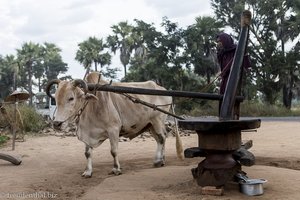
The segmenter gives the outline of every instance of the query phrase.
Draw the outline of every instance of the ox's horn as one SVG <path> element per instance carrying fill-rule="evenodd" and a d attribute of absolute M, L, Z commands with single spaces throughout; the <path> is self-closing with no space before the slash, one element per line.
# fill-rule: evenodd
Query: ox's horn
<path fill-rule="evenodd" d="M 88 91 L 88 87 L 86 82 L 81 79 L 75 79 L 73 82 L 73 86 L 76 87 L 78 86 L 83 89 L 84 93 L 86 94 Z"/>
<path fill-rule="evenodd" d="M 47 85 L 46 86 L 46 90 L 45 88 L 46 93 L 49 97 L 54 98 L 51 94 L 50 91 L 51 86 L 54 84 L 59 84 L 60 82 L 60 80 L 58 79 L 54 79 L 50 81 L 49 81 Z"/>

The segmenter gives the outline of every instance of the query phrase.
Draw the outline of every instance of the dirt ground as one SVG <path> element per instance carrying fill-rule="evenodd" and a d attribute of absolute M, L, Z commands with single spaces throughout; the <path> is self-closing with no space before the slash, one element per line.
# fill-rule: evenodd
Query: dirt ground
<path fill-rule="evenodd" d="M 130 141 L 120 142 L 119 149 L 119 156 L 123 174 L 119 176 L 108 175 L 112 167 L 112 160 L 108 140 L 95 150 L 93 156 L 94 173 L 92 178 L 82 178 L 81 174 L 85 168 L 84 144 L 75 137 L 63 137 L 51 136 L 27 137 L 25 142 L 16 142 L 16 150 L 11 152 L 11 146 L 1 147 L 0 152 L 20 156 L 23 162 L 20 166 L 15 166 L 4 160 L 0 160 L 0 199 L 74 199 L 129 200 L 146 199 L 155 200 L 177 200 L 213 200 L 217 199 L 228 200 L 248 199 L 273 200 L 292 200 L 299 199 L 300 191 L 300 122 L 262 122 L 261 128 L 257 129 L 257 132 L 243 133 L 243 139 L 253 139 L 253 147 L 249 150 L 256 155 L 256 165 L 242 168 L 250 178 L 263 178 L 269 180 L 264 185 L 264 194 L 260 196 L 247 196 L 239 192 L 237 183 L 228 183 L 225 187 L 225 192 L 223 196 L 217 196 L 201 195 L 199 187 L 192 178 L 191 169 L 197 165 L 201 158 L 186 159 L 182 161 L 176 158 L 175 137 L 168 137 L 166 145 L 166 166 L 161 168 L 153 168 L 152 164 L 157 143 L 151 138 L 137 138 Z M 182 137 L 184 148 L 197 146 L 197 134 Z"/>

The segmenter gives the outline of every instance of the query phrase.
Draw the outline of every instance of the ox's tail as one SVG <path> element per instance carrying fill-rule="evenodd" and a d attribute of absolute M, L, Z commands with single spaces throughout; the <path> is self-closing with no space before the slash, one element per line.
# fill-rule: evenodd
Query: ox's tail
<path fill-rule="evenodd" d="M 176 124 L 175 132 L 176 142 L 176 147 L 177 157 L 182 160 L 184 160 L 183 149 L 182 141 L 180 137 L 177 125 L 177 122 Z"/>
<path fill-rule="evenodd" d="M 183 149 L 182 141 L 180 137 L 178 127 L 176 118 L 174 116 L 175 129 L 176 145 L 176 149 L 177 157 L 182 160 L 184 160 Z M 175 114 L 174 108 L 174 104 L 171 105 L 173 114 Z"/>

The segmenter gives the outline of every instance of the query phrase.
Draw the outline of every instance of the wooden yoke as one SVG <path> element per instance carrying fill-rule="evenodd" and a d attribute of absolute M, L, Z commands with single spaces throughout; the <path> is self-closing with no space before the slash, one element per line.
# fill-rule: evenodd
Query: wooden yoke
<path fill-rule="evenodd" d="M 238 45 L 236 50 L 230 72 L 225 91 L 223 99 L 221 106 L 219 118 L 223 121 L 226 120 L 230 120 L 234 119 L 234 117 L 233 110 L 237 94 L 237 91 L 241 83 L 241 79 L 242 75 L 243 67 L 242 68 L 244 56 L 246 50 L 249 33 L 249 29 L 251 18 L 251 12 L 247 10 L 242 13 L 241 22 L 241 33 L 240 33 Z"/>

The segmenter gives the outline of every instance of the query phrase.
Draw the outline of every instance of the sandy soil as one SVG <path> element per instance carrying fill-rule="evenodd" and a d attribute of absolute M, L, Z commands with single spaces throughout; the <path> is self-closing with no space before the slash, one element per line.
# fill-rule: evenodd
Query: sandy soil
<path fill-rule="evenodd" d="M 253 147 L 249 150 L 256 155 L 256 165 L 242 168 L 250 178 L 263 178 L 269 180 L 264 186 L 264 195 L 252 197 L 246 196 L 238 191 L 238 185 L 234 183 L 228 183 L 225 188 L 225 194 L 219 197 L 215 196 L 201 195 L 199 186 L 193 180 L 190 169 L 197 165 L 201 158 L 186 159 L 182 162 L 176 158 L 175 145 L 175 137 L 168 137 L 166 147 L 166 166 L 161 168 L 153 168 L 152 163 L 156 146 L 156 142 L 151 138 L 137 138 L 131 141 L 120 143 L 119 148 L 121 165 L 123 169 L 123 174 L 119 176 L 108 175 L 112 167 L 112 158 L 110 154 L 108 141 L 95 150 L 93 160 L 94 170 L 93 177 L 88 179 L 80 177 L 86 165 L 84 154 L 84 145 L 74 137 L 59 137 L 55 136 L 27 137 L 25 142 L 18 142 L 15 151 L 11 151 L 11 145 L 0 149 L 1 152 L 20 156 L 23 161 L 21 165 L 15 166 L 0 159 L 0 199 L 84 199 L 119 200 L 152 199 L 158 200 L 162 199 L 209 200 L 220 199 L 224 200 L 253 199 L 267 200 L 272 199 L 284 200 L 288 199 L 292 200 L 299 199 L 300 191 L 300 133 L 300 122 L 262 122 L 262 127 L 253 133 L 243 133 L 243 139 L 253 139 Z M 185 148 L 197 146 L 197 134 L 181 137 Z"/>

